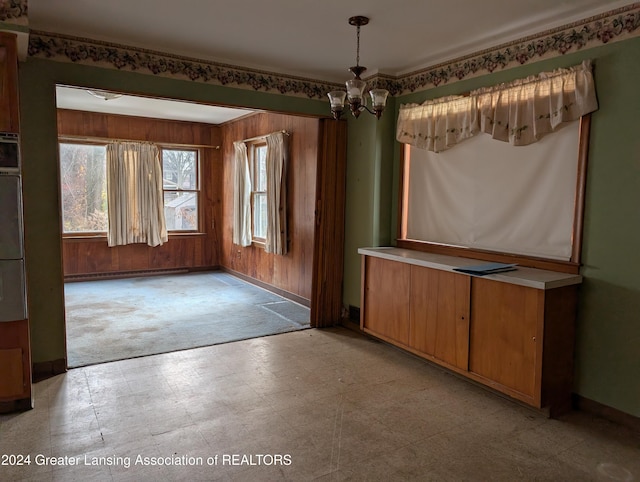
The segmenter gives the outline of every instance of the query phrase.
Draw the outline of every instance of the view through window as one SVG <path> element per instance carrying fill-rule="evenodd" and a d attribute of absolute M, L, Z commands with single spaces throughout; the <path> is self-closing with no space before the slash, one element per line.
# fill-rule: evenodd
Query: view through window
<path fill-rule="evenodd" d="M 60 171 L 63 229 L 63 233 L 94 232 L 106 232 L 108 227 L 107 206 L 106 171 L 106 145 L 101 145 L 66 143 L 60 143 Z"/>
<path fill-rule="evenodd" d="M 265 141 L 251 144 L 249 151 L 250 164 L 252 181 L 251 203 L 252 219 L 252 241 L 262 243 L 266 242 L 267 225 L 267 186 L 266 163 L 267 146 Z"/>
<path fill-rule="evenodd" d="M 198 174 L 198 151 L 193 149 L 161 148 L 161 154 L 163 169 L 164 208 L 167 231 L 193 231 L 198 230 L 199 183 Z"/>

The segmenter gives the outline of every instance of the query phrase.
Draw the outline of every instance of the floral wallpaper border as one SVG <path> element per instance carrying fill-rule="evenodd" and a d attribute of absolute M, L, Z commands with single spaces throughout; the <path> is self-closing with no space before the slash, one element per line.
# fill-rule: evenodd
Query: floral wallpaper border
<path fill-rule="evenodd" d="M 32 31 L 30 35 L 28 51 L 29 57 L 38 57 L 84 64 L 104 66 L 120 70 L 133 71 L 196 81 L 290 95 L 302 96 L 313 99 L 326 98 L 327 92 L 341 87 L 341 85 L 309 79 L 244 68 L 230 65 L 174 55 L 93 40 Z"/>
<path fill-rule="evenodd" d="M 0 0 L 0 21 L 5 22 L 26 24 L 27 22 L 28 13 L 27 0 Z"/>
<path fill-rule="evenodd" d="M 98 41 L 43 32 L 31 31 L 28 52 L 29 56 L 139 72 L 176 78 L 314 99 L 327 99 L 326 92 L 344 87 L 338 84 L 256 70 Z M 612 11 L 480 52 L 398 77 L 383 74 L 379 74 L 367 79 L 368 85 L 386 89 L 395 96 L 428 89 L 441 85 L 544 59 L 563 55 L 569 52 L 622 40 L 640 35 L 640 3 L 635 3 Z M 6 4 L 23 6 L 26 15 L 26 0 L 0 0 L 2 7 Z M 0 7 L 0 12 L 8 10 Z"/>
<path fill-rule="evenodd" d="M 387 89 L 394 95 L 400 95 L 426 89 L 476 76 L 488 74 L 500 69 L 522 65 L 544 59 L 563 55 L 569 52 L 622 40 L 640 35 L 640 3 L 635 3 L 606 13 L 512 42 L 456 59 L 402 76 L 396 79 L 386 77 L 377 79 L 376 85 Z"/>

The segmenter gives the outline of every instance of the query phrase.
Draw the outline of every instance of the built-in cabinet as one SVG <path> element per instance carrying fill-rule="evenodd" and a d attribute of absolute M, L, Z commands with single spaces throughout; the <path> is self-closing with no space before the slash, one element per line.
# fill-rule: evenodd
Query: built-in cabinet
<path fill-rule="evenodd" d="M 31 360 L 30 349 L 29 327 L 28 320 L 17 320 L 8 322 L 0 322 L 0 413 L 22 410 L 32 408 Z"/>
<path fill-rule="evenodd" d="M 578 287 L 581 276 L 520 267 L 516 271 L 482 277 L 455 272 L 453 268 L 482 263 L 476 260 L 391 248 L 371 248 L 358 251 L 363 254 L 362 272 L 361 328 L 366 332 L 537 408 L 548 408 L 552 415 L 569 409 L 572 384 L 574 329 Z"/>
<path fill-rule="evenodd" d="M 27 317 L 24 260 L 20 156 L 19 151 L 18 82 L 17 40 L 15 34 L 0 32 L 0 225 L 2 231 L 0 235 L 0 412 L 32 408 L 30 339 L 29 324 Z"/>

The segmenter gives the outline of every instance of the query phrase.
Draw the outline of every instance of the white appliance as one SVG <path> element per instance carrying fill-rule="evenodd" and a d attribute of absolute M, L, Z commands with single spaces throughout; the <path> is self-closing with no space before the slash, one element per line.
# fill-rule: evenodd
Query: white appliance
<path fill-rule="evenodd" d="M 21 184 L 18 146 L 17 137 L 1 136 L 0 141 L 0 322 L 17 321 L 27 319 L 26 292 L 24 261 L 22 207 Z"/>

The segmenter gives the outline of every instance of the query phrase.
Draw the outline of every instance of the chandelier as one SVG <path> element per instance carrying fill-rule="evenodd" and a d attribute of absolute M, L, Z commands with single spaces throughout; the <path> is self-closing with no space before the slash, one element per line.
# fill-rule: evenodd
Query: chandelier
<path fill-rule="evenodd" d="M 368 108 L 365 95 L 366 83 L 359 77 L 367 68 L 359 65 L 360 49 L 360 27 L 369 24 L 369 18 L 362 16 L 349 17 L 349 24 L 357 27 L 357 44 L 356 65 L 348 69 L 354 76 L 354 78 L 345 82 L 346 86 L 346 91 L 333 91 L 328 93 L 331 105 L 331 112 L 336 120 L 340 118 L 343 110 L 346 98 L 353 116 L 357 118 L 364 109 L 374 115 L 379 119 L 385 107 L 387 98 L 389 92 L 384 89 L 372 89 L 368 92 L 371 98 L 372 107 Z"/>

